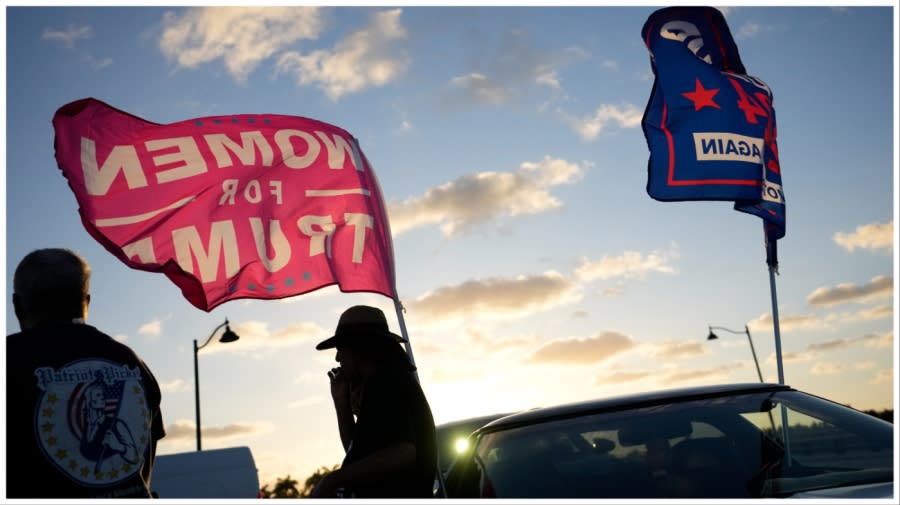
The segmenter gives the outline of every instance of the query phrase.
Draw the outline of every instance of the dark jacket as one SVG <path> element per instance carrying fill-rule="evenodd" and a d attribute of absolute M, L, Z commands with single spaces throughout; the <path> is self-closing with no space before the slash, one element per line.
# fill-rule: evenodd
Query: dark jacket
<path fill-rule="evenodd" d="M 424 498 L 433 496 L 433 484 L 436 473 L 436 452 L 435 427 L 431 411 L 420 385 L 412 374 L 404 370 L 390 370 L 377 373 L 368 378 L 363 389 L 360 408 L 351 445 L 344 459 L 345 465 L 361 459 L 379 450 L 398 443 L 409 442 L 416 447 L 416 464 L 401 475 L 366 486 L 348 486 L 348 492 L 359 498 Z"/>
<path fill-rule="evenodd" d="M 89 325 L 66 323 L 46 325 L 7 336 L 7 432 L 6 477 L 8 498 L 38 497 L 43 498 L 150 497 L 149 485 L 157 441 L 165 435 L 160 412 L 161 393 L 157 382 L 143 361 L 129 348 Z"/>

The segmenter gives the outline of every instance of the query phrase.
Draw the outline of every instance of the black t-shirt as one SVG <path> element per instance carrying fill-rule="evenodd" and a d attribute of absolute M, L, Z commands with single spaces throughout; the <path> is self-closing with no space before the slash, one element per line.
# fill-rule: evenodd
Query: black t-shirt
<path fill-rule="evenodd" d="M 399 475 L 383 479 L 376 484 L 347 486 L 356 498 L 419 498 L 432 497 L 436 466 L 435 426 L 429 405 L 419 384 L 411 373 L 404 371 L 387 371 L 373 375 L 367 380 L 363 390 L 358 418 L 355 427 L 351 446 L 344 459 L 344 465 L 360 460 L 384 448 L 398 443 L 409 442 L 416 447 L 416 465 Z"/>
<path fill-rule="evenodd" d="M 157 440 L 165 435 L 160 412 L 161 395 L 157 381 L 141 359 L 129 348 L 89 325 L 64 323 L 43 326 L 7 336 L 7 430 L 6 477 L 8 497 L 73 498 L 109 497 L 150 497 L 149 484 Z"/>

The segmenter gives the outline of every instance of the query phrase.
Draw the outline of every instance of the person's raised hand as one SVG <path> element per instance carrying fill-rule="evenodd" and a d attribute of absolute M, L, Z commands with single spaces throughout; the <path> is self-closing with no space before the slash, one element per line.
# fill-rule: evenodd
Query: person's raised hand
<path fill-rule="evenodd" d="M 349 404 L 350 398 L 350 382 L 340 367 L 335 367 L 328 372 L 328 376 L 330 379 L 330 387 L 333 400 L 336 404 Z"/>

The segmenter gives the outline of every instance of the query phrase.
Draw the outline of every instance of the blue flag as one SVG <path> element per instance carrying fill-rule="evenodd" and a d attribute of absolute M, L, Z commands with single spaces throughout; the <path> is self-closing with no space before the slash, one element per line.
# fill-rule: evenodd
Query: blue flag
<path fill-rule="evenodd" d="M 730 31 L 720 11 L 710 7 L 671 7 L 655 11 L 642 27 L 642 37 L 650 53 L 655 82 L 642 121 L 643 130 L 650 150 L 647 191 L 652 198 L 662 201 L 713 200 L 735 201 L 734 209 L 763 218 L 768 264 L 777 268 L 776 241 L 785 235 L 785 205 L 778 154 L 776 121 L 771 89 L 761 80 L 747 74 Z"/>

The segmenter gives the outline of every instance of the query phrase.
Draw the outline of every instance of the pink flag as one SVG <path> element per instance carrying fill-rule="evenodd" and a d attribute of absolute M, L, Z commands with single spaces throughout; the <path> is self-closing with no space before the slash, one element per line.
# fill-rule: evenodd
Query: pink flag
<path fill-rule="evenodd" d="M 90 97 L 62 106 L 54 116 L 56 159 L 76 197 L 83 223 L 90 235 L 131 268 L 164 273 L 177 285 L 190 303 L 206 312 L 231 299 L 246 298 L 274 299 L 297 295 L 336 283 L 343 292 L 374 292 L 395 298 L 393 256 L 389 225 L 377 179 L 355 138 L 343 129 L 309 118 L 271 114 L 215 116 L 193 119 L 165 125 L 151 123 Z"/>

